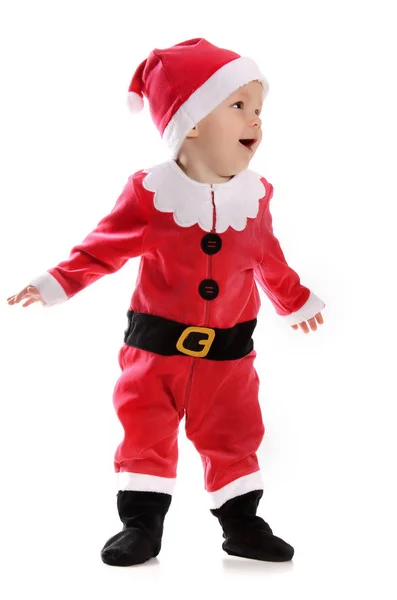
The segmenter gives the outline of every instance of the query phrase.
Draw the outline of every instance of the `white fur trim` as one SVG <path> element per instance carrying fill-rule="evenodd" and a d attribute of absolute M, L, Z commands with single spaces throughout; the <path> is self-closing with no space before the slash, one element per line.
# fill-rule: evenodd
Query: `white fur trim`
<path fill-rule="evenodd" d="M 260 80 L 263 85 L 263 101 L 267 95 L 269 88 L 268 80 L 263 76 L 255 62 L 250 57 L 240 57 L 226 64 L 217 71 L 189 97 L 173 116 L 164 130 L 162 138 L 172 152 L 172 158 L 176 158 L 180 148 L 188 132 L 229 96 L 240 87 L 254 80 Z"/>
<path fill-rule="evenodd" d="M 167 478 L 145 474 L 135 473 L 123 471 L 123 472 L 116 473 L 117 477 L 117 484 L 118 490 L 125 491 L 127 490 L 132 491 L 147 491 L 172 494 L 176 483 L 176 478 Z"/>
<path fill-rule="evenodd" d="M 129 110 L 133 113 L 137 113 L 141 112 L 144 106 L 144 101 L 142 97 L 138 94 L 134 92 L 128 92 L 127 98 L 127 102 Z"/>
<path fill-rule="evenodd" d="M 211 504 L 211 508 L 216 509 L 221 507 L 224 503 L 232 498 L 242 495 L 251 491 L 263 489 L 263 482 L 260 470 L 245 476 L 243 476 L 233 481 L 225 486 L 214 492 L 210 492 L 209 496 Z"/>
<path fill-rule="evenodd" d="M 298 310 L 288 315 L 280 316 L 290 325 L 294 325 L 307 320 L 314 317 L 318 313 L 326 306 L 325 303 L 312 292 L 311 292 L 309 297 L 305 304 Z"/>
<path fill-rule="evenodd" d="M 46 308 L 53 305 L 62 303 L 68 300 L 67 294 L 57 280 L 49 273 L 46 272 L 32 279 L 31 280 L 28 285 L 33 285 L 38 289 L 43 300 Z"/>
<path fill-rule="evenodd" d="M 175 161 L 172 159 L 151 168 L 143 181 L 143 185 L 146 189 L 155 193 L 154 202 L 156 209 L 162 212 L 173 212 L 174 220 L 179 226 L 188 227 L 198 224 L 202 230 L 209 232 L 212 230 L 213 217 L 212 190 L 214 194 L 214 199 L 216 210 L 216 220 L 215 229 L 217 233 L 224 233 L 229 226 L 238 231 L 242 231 L 246 226 L 248 218 L 256 218 L 259 208 L 259 200 L 266 195 L 266 189 L 259 174 L 247 169 L 240 172 L 227 182 L 218 184 L 210 184 L 198 182 L 188 177 Z"/>

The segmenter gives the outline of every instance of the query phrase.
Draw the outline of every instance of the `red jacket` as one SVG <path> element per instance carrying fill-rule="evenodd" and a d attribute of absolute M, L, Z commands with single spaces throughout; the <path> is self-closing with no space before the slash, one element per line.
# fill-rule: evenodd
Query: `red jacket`
<path fill-rule="evenodd" d="M 138 276 L 130 304 L 131 310 L 160 316 L 186 324 L 229 328 L 238 323 L 256 318 L 260 305 L 260 298 L 255 280 L 259 283 L 279 314 L 291 325 L 309 319 L 324 308 L 325 304 L 300 282 L 299 276 L 287 263 L 273 230 L 269 205 L 274 187 L 263 177 L 248 169 L 239 173 L 226 183 L 212 184 L 199 183 L 189 178 L 173 159 L 146 170 L 141 170 L 130 176 L 113 209 L 81 243 L 72 248 L 69 258 L 31 281 L 38 288 L 46 306 L 66 301 L 104 275 L 116 272 L 131 258 L 141 256 Z M 198 291 L 203 280 L 211 280 L 217 283 L 217 296 L 210 300 L 206 299 Z M 210 248 L 215 243 L 217 251 L 212 254 Z M 215 234 L 211 238 L 202 239 L 210 233 Z M 202 246 L 207 242 L 207 250 Z"/>

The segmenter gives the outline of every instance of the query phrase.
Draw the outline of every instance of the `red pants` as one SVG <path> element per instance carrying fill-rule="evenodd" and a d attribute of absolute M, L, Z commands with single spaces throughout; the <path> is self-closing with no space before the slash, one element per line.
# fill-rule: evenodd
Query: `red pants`
<path fill-rule="evenodd" d="M 205 488 L 212 496 L 212 505 L 216 508 L 232 497 L 263 487 L 256 453 L 265 432 L 258 400 L 259 378 L 253 365 L 256 354 L 255 349 L 241 359 L 218 361 L 181 355 L 165 356 L 143 350 L 124 344 L 119 353 L 119 362 L 122 373 L 115 386 L 113 400 L 118 417 L 124 429 L 124 437 L 115 454 L 115 469 L 118 474 L 118 489 L 172 493 L 176 479 L 178 454 L 178 429 L 181 418 L 185 416 L 186 437 L 191 440 L 201 456 L 204 469 Z"/>

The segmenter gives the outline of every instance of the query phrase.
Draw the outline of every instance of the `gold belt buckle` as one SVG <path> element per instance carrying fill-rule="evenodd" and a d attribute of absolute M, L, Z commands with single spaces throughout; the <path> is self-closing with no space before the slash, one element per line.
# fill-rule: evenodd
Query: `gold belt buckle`
<path fill-rule="evenodd" d="M 177 342 L 176 347 L 179 351 L 187 355 L 198 357 L 205 357 L 208 353 L 215 337 L 215 332 L 212 328 L 199 327 L 195 327 L 187 327 L 182 333 Z M 204 346 L 203 350 L 195 351 L 188 349 L 183 346 L 183 342 L 188 336 L 192 332 L 204 333 L 208 336 L 207 339 L 199 340 L 197 343 Z"/>

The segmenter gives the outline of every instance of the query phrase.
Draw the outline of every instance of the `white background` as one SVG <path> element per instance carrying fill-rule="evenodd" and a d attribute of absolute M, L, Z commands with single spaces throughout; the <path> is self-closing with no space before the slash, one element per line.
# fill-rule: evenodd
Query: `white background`
<path fill-rule="evenodd" d="M 395 515 L 396 291 L 395 277 L 396 133 L 396 21 L 392 14 L 393 2 L 316 1 L 186 2 L 68 1 L 5 2 L 0 12 L 1 89 L 0 134 L 1 154 L 1 326 L 0 503 L 0 595 L 4 598 L 183 598 L 350 598 L 367 597 L 395 598 L 396 519 Z M 65 304 L 54 308 L 7 306 L 6 298 L 21 290 L 31 278 L 68 257 L 70 250 L 111 210 L 130 173 L 170 158 L 147 110 L 133 117 L 126 107 L 126 93 L 134 70 L 153 48 L 164 48 L 197 36 L 255 59 L 270 82 L 270 92 L 263 109 L 263 142 L 250 166 L 274 184 L 273 226 L 288 261 L 308 287 L 326 303 L 323 326 L 307 335 L 284 324 L 264 294 L 255 340 L 266 434 L 259 455 L 266 488 L 259 512 L 278 535 L 296 547 L 292 563 L 265 563 L 229 557 L 221 550 L 221 527 L 208 510 L 200 459 L 181 428 L 178 483 L 166 524 L 161 555 L 146 565 L 124 569 L 103 565 L 98 554 L 105 540 L 119 530 L 113 455 L 123 433 L 113 410 L 112 391 L 119 374 L 117 358 L 140 259 L 131 260 L 120 272 L 102 279 Z"/>

